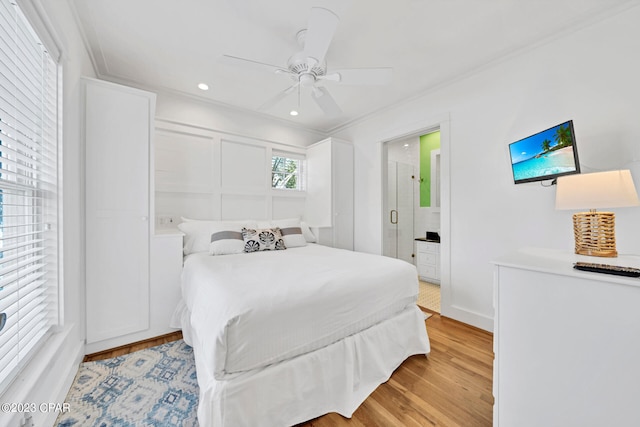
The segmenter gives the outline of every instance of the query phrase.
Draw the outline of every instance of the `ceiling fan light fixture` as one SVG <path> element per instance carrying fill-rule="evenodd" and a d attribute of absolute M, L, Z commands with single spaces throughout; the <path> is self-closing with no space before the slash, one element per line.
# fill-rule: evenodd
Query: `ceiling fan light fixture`
<path fill-rule="evenodd" d="M 301 86 L 305 87 L 309 87 L 313 86 L 316 80 L 316 78 L 313 74 L 309 73 L 304 73 L 299 76 L 299 81 Z"/>

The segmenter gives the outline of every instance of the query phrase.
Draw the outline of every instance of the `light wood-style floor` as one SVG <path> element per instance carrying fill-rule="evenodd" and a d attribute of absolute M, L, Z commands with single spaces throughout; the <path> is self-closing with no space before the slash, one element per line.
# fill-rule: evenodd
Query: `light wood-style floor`
<path fill-rule="evenodd" d="M 436 426 L 457 427 L 491 426 L 493 401 L 492 390 L 492 377 L 493 357 L 492 334 L 444 317 L 434 313 L 426 322 L 431 344 L 431 353 L 428 358 L 422 355 L 410 357 L 396 370 L 388 382 L 378 387 L 357 410 L 351 419 L 332 413 L 299 425 L 298 427 L 387 427 L 410 426 Z M 97 360 L 116 356 L 182 338 L 179 332 L 171 335 L 85 357 L 85 361 Z"/>

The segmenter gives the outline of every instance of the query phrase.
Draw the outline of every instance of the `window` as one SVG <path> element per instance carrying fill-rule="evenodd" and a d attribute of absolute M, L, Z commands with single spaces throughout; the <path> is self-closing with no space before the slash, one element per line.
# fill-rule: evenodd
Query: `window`
<path fill-rule="evenodd" d="M 303 177 L 302 173 L 304 160 L 303 157 L 292 153 L 284 153 L 274 152 L 272 158 L 272 188 L 277 189 L 282 189 L 303 190 Z"/>
<path fill-rule="evenodd" d="M 58 324 L 58 204 L 58 126 L 58 80 L 57 65 L 47 52 L 17 5 L 7 0 L 1 0 L 0 5 L 0 317 L 7 320 L 0 333 L 0 393 L 4 390 L 48 336 L 53 327 Z"/>

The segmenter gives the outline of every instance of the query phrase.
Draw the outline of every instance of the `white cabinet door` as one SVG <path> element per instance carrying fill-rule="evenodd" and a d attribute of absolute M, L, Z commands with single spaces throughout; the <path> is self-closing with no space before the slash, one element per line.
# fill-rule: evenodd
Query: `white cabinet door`
<path fill-rule="evenodd" d="M 149 185 L 151 124 L 154 109 L 155 95 L 145 92 L 105 82 L 84 79 L 85 95 L 86 221 L 86 342 L 91 343 L 143 330 L 149 328 L 149 255 L 150 217 Z"/>
<path fill-rule="evenodd" d="M 318 232 L 319 243 L 330 246 L 353 250 L 354 212 L 353 187 L 354 183 L 353 164 L 353 148 L 350 143 L 332 138 L 328 138 L 309 147 L 307 151 L 307 175 L 305 221 Z"/>

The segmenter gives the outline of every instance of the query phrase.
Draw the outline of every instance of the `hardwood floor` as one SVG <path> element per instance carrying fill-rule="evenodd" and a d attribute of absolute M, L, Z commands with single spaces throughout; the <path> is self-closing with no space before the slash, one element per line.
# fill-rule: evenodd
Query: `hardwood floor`
<path fill-rule="evenodd" d="M 493 399 L 492 392 L 493 340 L 492 334 L 459 322 L 433 314 L 426 322 L 431 345 L 431 353 L 428 358 L 421 356 L 411 356 L 394 373 L 388 382 L 378 387 L 357 410 L 350 420 L 334 413 L 324 416 L 299 425 L 298 427 L 362 427 L 435 426 L 455 427 L 492 426 Z"/>
<path fill-rule="evenodd" d="M 377 388 L 356 411 L 351 419 L 332 413 L 301 424 L 296 427 L 380 427 L 423 426 L 470 427 L 491 426 L 493 402 L 492 389 L 492 375 L 493 359 L 492 334 L 434 313 L 426 322 L 431 344 L 431 353 L 428 358 L 422 355 L 410 357 L 395 371 L 389 381 Z M 181 338 L 180 332 L 108 351 L 86 356 L 84 361 L 97 360 L 117 356 Z"/>

